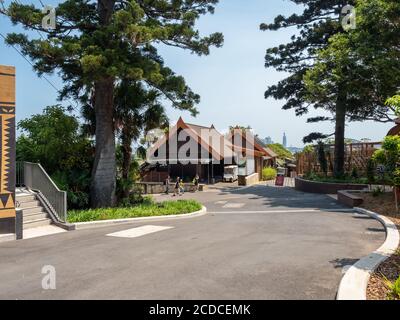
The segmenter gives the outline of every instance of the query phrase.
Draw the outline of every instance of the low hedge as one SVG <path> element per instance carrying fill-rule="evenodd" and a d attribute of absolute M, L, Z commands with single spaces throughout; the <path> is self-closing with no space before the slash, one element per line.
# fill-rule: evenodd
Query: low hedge
<path fill-rule="evenodd" d="M 79 222 L 97 221 L 102 220 L 121 219 L 141 217 L 175 215 L 191 213 L 201 210 L 202 206 L 199 202 L 192 200 L 180 200 L 176 201 L 167 201 L 160 203 L 146 203 L 130 207 L 122 207 L 98 209 L 78 210 L 69 211 L 67 220 L 72 223 Z"/>
<path fill-rule="evenodd" d="M 262 171 L 262 177 L 264 181 L 273 180 L 277 177 L 277 170 L 271 167 L 265 167 Z"/>

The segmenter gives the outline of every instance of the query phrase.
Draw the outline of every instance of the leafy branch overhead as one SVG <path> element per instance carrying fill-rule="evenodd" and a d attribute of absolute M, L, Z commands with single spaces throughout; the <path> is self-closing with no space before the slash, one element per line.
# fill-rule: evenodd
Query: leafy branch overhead
<path fill-rule="evenodd" d="M 114 1 L 108 24 L 102 26 L 97 1 L 79 0 L 69 0 L 61 3 L 56 8 L 57 18 L 55 30 L 44 29 L 41 24 L 43 16 L 40 9 L 32 5 L 24 5 L 14 1 L 2 13 L 8 15 L 14 24 L 21 24 L 27 28 L 37 30 L 44 34 L 46 38 L 30 39 L 26 34 L 14 33 L 7 35 L 7 44 L 18 45 L 23 53 L 33 60 L 36 71 L 40 74 L 61 71 L 62 77 L 67 85 L 61 93 L 61 98 L 74 94 L 86 86 L 91 86 L 96 79 L 111 77 L 130 80 L 141 81 L 154 88 L 167 98 L 175 107 L 196 113 L 195 106 L 201 98 L 190 90 L 184 79 L 165 66 L 155 47 L 157 43 L 187 49 L 200 56 L 209 54 L 211 46 L 221 47 L 223 40 L 222 33 L 214 33 L 203 38 L 195 28 L 195 22 L 202 14 L 214 12 L 214 6 L 218 1 L 214 0 L 204 1 L 168 1 L 164 0 L 154 1 Z"/>
<path fill-rule="evenodd" d="M 153 126 L 142 109 L 140 102 L 124 100 L 131 90 L 141 91 L 139 95 L 129 99 L 139 99 L 151 95 L 151 104 L 147 114 L 164 123 L 164 108 L 157 102 L 163 98 L 176 108 L 189 111 L 193 115 L 197 114 L 196 106 L 201 98 L 190 89 L 183 77 L 176 75 L 164 62 L 157 50 L 158 45 L 172 46 L 187 50 L 200 56 L 209 54 L 211 46 L 220 47 L 224 41 L 221 33 L 215 33 L 202 37 L 194 24 L 204 14 L 213 13 L 217 0 L 74 0 L 67 0 L 60 3 L 55 9 L 57 16 L 54 29 L 46 29 L 41 24 L 43 16 L 39 8 L 14 1 L 6 8 L 2 8 L 0 12 L 8 16 L 14 24 L 20 24 L 29 30 L 39 31 L 40 38 L 33 39 L 22 33 L 12 33 L 7 35 L 6 42 L 11 45 L 17 46 L 24 55 L 29 57 L 39 75 L 58 72 L 65 85 L 60 93 L 60 99 L 70 97 L 80 102 L 88 116 L 93 111 L 89 130 L 95 134 L 96 141 L 94 162 L 91 180 L 91 202 L 93 207 L 108 207 L 116 205 L 116 133 L 119 133 L 127 145 L 147 125 Z M 120 114 L 120 110 L 133 112 L 126 118 Z M 128 159 L 131 152 L 130 148 L 124 148 L 125 152 L 124 158 Z M 126 96 L 120 97 L 120 88 L 126 88 Z M 126 136 L 127 129 L 133 130 L 134 136 Z M 129 172 L 129 165 L 124 167 L 125 175 Z M 136 128 L 138 118 L 141 128 Z M 122 118 L 131 120 L 122 122 Z"/>
<path fill-rule="evenodd" d="M 273 23 L 261 25 L 261 29 L 272 31 L 291 27 L 297 29 L 290 42 L 268 49 L 265 60 L 266 67 L 272 67 L 279 71 L 288 72 L 289 76 L 268 88 L 264 97 L 285 100 L 283 110 L 293 109 L 297 116 L 306 115 L 312 108 L 327 111 L 333 116 L 309 118 L 308 123 L 331 120 L 335 122 L 335 145 L 334 176 L 342 176 L 344 169 L 345 121 L 359 121 L 372 120 L 382 122 L 392 122 L 395 109 L 390 103 L 385 103 L 387 98 L 397 93 L 399 89 L 400 65 L 398 34 L 400 33 L 398 21 L 400 6 L 398 0 L 367 0 L 347 1 L 335 0 L 325 1 L 291 0 L 298 5 L 303 5 L 303 14 L 294 14 L 288 17 L 278 16 Z M 357 29 L 345 31 L 341 24 L 341 10 L 349 4 L 355 7 Z M 309 142 L 327 137 L 325 133 L 312 133 L 303 140 Z"/>

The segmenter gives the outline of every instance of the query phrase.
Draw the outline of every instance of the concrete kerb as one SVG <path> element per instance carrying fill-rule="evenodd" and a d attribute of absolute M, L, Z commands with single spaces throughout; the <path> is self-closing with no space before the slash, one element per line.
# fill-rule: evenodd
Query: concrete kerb
<path fill-rule="evenodd" d="M 173 220 L 194 218 L 202 216 L 207 214 L 207 208 L 203 205 L 201 210 L 191 213 L 186 214 L 163 216 L 156 216 L 136 218 L 119 219 L 95 221 L 74 223 L 75 230 L 81 230 L 95 228 L 110 226 L 125 224 L 139 223 L 154 222 L 160 222 Z"/>
<path fill-rule="evenodd" d="M 1 234 L 0 237 L 0 243 L 5 242 L 11 241 L 15 241 L 16 239 L 16 235 L 14 234 Z"/>
<path fill-rule="evenodd" d="M 353 208 L 356 212 L 367 215 L 381 222 L 386 231 L 386 239 L 383 245 L 378 249 L 369 255 L 361 259 L 347 270 L 340 283 L 337 295 L 337 300 L 367 300 L 367 287 L 371 274 L 377 269 L 379 265 L 395 253 L 400 243 L 400 234 L 395 224 L 388 218 L 371 211 L 366 210 L 362 208 Z"/>

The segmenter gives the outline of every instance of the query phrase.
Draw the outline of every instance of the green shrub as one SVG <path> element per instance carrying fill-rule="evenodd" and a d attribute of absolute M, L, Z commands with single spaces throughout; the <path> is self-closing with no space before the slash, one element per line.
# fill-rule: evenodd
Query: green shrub
<path fill-rule="evenodd" d="M 387 298 L 390 300 L 400 300 L 400 277 L 394 282 L 392 282 L 385 278 L 385 284 L 390 291 L 389 292 Z"/>
<path fill-rule="evenodd" d="M 272 180 L 276 178 L 277 174 L 277 170 L 271 167 L 265 167 L 262 171 L 262 177 L 264 181 Z"/>
<path fill-rule="evenodd" d="M 89 206 L 89 200 L 90 178 L 94 152 L 92 142 L 86 136 L 81 133 L 80 123 L 78 118 L 69 114 L 67 109 L 58 105 L 46 107 L 41 114 L 34 115 L 29 118 L 22 120 L 18 123 L 18 128 L 21 133 L 17 139 L 16 144 L 16 153 L 17 161 L 26 161 L 40 163 L 59 188 L 67 192 L 68 207 L 74 209 L 80 209 Z"/>
<path fill-rule="evenodd" d="M 303 177 L 307 180 L 319 182 L 332 183 L 341 183 L 362 184 L 368 184 L 368 179 L 364 177 L 360 177 L 356 178 L 351 175 L 345 175 L 340 178 L 331 177 L 322 175 L 312 172 L 308 174 Z"/>

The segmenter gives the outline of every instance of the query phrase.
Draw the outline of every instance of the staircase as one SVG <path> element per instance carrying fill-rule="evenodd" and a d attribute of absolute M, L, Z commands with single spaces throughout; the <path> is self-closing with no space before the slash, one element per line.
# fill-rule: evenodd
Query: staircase
<path fill-rule="evenodd" d="M 36 194 L 33 192 L 23 188 L 17 188 L 16 193 L 16 199 L 18 208 L 22 209 L 23 217 L 23 228 L 24 230 L 37 227 L 49 225 L 53 222 L 49 217 L 47 212 L 41 205 L 40 201 L 38 201 Z"/>

